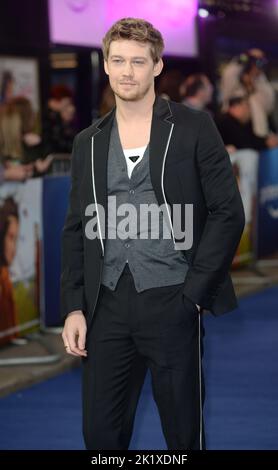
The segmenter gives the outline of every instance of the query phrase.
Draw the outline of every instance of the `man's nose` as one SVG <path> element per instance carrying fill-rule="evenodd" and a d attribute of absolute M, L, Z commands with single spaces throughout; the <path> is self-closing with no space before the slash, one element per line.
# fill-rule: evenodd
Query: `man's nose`
<path fill-rule="evenodd" d="M 131 62 L 126 61 L 125 63 L 123 72 L 125 76 L 133 76 L 133 68 Z"/>

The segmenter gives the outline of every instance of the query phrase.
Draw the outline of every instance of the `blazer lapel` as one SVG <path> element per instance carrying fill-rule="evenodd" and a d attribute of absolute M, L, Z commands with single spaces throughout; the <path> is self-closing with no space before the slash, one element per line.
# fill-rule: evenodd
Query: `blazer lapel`
<path fill-rule="evenodd" d="M 166 158 L 171 138 L 174 125 L 171 119 L 172 115 L 169 102 L 157 96 L 154 105 L 152 122 L 150 140 L 149 158 L 150 160 L 150 174 L 152 183 L 159 205 L 166 204 L 164 190 L 164 171 Z"/>
<path fill-rule="evenodd" d="M 115 107 L 113 110 L 99 123 L 94 128 L 91 137 L 91 167 L 92 173 L 91 178 L 93 189 L 93 197 L 94 201 L 97 206 L 96 208 L 98 224 L 98 233 L 101 246 L 102 256 L 104 256 L 104 251 L 106 236 L 105 230 L 107 226 L 107 165 L 110 139 L 110 135 L 112 127 L 115 111 Z M 100 207 L 104 209 L 105 219 L 101 218 Z"/>

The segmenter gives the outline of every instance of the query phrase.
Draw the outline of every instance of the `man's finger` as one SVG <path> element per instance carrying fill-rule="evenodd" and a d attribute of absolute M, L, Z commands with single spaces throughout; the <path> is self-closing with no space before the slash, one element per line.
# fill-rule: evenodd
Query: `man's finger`
<path fill-rule="evenodd" d="M 70 341 L 67 336 L 65 332 L 66 331 L 63 331 L 62 336 L 63 341 L 66 353 L 70 354 L 71 355 L 77 356 L 77 354 L 72 352 L 70 345 Z"/>
<path fill-rule="evenodd" d="M 86 333 L 85 329 L 84 328 L 79 331 L 78 342 L 78 346 L 79 350 L 84 351 L 85 349 Z"/>
<path fill-rule="evenodd" d="M 67 354 L 72 355 L 78 357 L 79 357 L 79 354 L 74 353 L 68 346 L 66 349 Z"/>
<path fill-rule="evenodd" d="M 75 353 L 77 356 L 81 356 L 86 357 L 87 355 L 87 351 L 83 350 L 81 350 L 77 347 L 75 347 L 71 349 L 71 352 Z"/>
<path fill-rule="evenodd" d="M 73 334 L 68 335 L 68 339 L 69 343 L 70 351 L 78 356 L 86 356 L 87 352 L 83 350 L 83 351 L 78 348 L 77 343 L 77 335 L 72 333 Z"/>

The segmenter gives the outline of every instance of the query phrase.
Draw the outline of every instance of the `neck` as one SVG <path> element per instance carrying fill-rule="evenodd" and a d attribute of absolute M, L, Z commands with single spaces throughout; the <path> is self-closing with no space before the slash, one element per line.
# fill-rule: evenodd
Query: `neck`
<path fill-rule="evenodd" d="M 146 121 L 150 119 L 152 115 L 152 111 L 155 98 L 155 94 L 153 88 L 150 93 L 148 93 L 141 99 L 137 101 L 125 101 L 120 98 L 116 96 L 116 119 L 129 123 L 141 121 Z"/>

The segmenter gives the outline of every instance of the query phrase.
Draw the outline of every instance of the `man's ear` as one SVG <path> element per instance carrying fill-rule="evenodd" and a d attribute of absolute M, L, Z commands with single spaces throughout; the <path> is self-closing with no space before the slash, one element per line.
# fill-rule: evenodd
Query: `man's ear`
<path fill-rule="evenodd" d="M 157 77 L 161 72 L 163 68 L 164 64 L 161 58 L 160 58 L 158 62 L 154 65 L 154 77 Z"/>
<path fill-rule="evenodd" d="M 108 65 L 106 60 L 104 60 L 104 69 L 106 74 L 109 75 L 108 69 Z"/>

